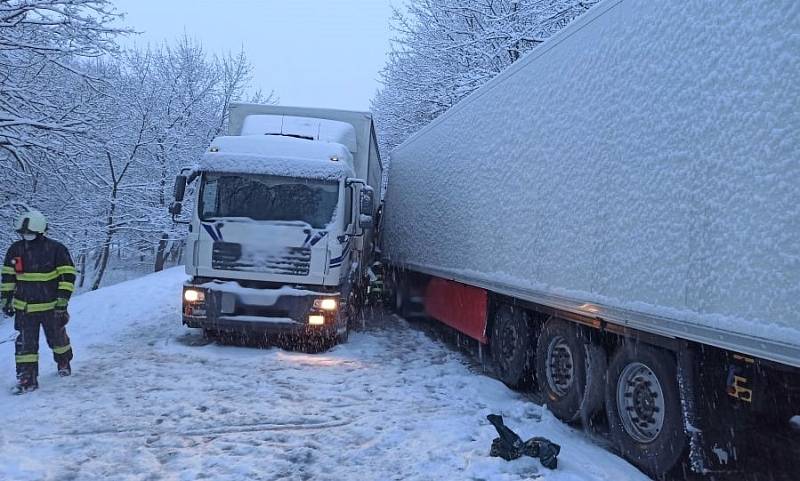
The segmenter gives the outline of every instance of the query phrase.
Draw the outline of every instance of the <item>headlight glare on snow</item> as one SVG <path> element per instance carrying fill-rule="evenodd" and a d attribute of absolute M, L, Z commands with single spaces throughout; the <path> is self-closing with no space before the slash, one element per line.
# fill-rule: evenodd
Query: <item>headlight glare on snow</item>
<path fill-rule="evenodd" d="M 197 302 L 201 302 L 205 300 L 205 295 L 203 291 L 194 289 L 185 289 L 184 292 L 184 300 L 187 302 L 193 303 Z"/>
<path fill-rule="evenodd" d="M 338 304 L 336 299 L 330 298 L 325 298 L 323 299 L 315 299 L 313 305 L 314 309 L 319 309 L 327 311 L 331 311 L 336 310 Z"/>

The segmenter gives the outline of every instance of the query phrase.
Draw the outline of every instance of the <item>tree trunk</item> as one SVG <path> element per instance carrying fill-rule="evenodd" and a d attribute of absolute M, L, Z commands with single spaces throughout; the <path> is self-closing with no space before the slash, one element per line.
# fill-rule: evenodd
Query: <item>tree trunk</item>
<path fill-rule="evenodd" d="M 163 233 L 159 241 L 156 253 L 155 258 L 154 272 L 158 272 L 163 270 L 166 259 L 166 256 L 168 244 L 168 235 L 165 233 Z"/>
<path fill-rule="evenodd" d="M 86 258 L 87 256 L 85 252 L 80 255 L 78 259 L 79 269 L 79 275 L 80 275 L 78 283 L 78 288 L 83 288 L 85 282 L 86 276 Z"/>
<path fill-rule="evenodd" d="M 179 263 L 182 259 L 183 249 L 186 241 L 181 241 L 179 242 L 173 242 L 170 251 L 170 257 L 171 261 L 175 263 Z"/>
<path fill-rule="evenodd" d="M 117 186 L 115 183 L 112 192 L 112 199 L 107 220 L 106 233 L 106 237 L 101 250 L 100 256 L 97 262 L 97 268 L 94 281 L 91 288 L 93 291 L 99 288 L 106 270 L 110 254 L 110 251 L 114 234 L 114 218 L 116 207 Z"/>
<path fill-rule="evenodd" d="M 96 290 L 99 288 L 106 270 L 109 256 L 110 254 L 110 239 L 111 235 L 109 234 L 107 237 L 107 241 L 102 247 L 98 263 L 99 265 L 97 272 L 96 272 L 94 281 L 92 285 L 91 290 Z"/>

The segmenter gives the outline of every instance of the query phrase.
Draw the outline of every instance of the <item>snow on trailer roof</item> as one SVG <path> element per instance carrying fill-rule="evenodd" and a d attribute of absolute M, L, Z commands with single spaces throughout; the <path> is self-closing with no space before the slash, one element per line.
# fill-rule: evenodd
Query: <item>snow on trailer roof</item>
<path fill-rule="evenodd" d="M 225 136 L 216 138 L 195 167 L 195 171 L 214 172 L 227 172 L 313 178 L 327 180 L 333 180 L 355 175 L 352 165 L 352 155 L 343 145 L 334 143 L 322 143 L 301 139 L 262 135 L 251 136 Z"/>

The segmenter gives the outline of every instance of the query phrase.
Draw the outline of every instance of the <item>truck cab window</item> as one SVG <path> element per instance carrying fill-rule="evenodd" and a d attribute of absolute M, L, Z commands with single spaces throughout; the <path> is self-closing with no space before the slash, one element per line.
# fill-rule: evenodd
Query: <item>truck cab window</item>
<path fill-rule="evenodd" d="M 304 222 L 315 228 L 324 228 L 332 219 L 338 200 L 338 183 L 326 181 L 262 175 L 230 174 L 205 174 L 200 200 L 200 211 L 202 220 L 211 220 L 215 218 L 244 218 L 260 221 Z"/>
<path fill-rule="evenodd" d="M 218 183 L 217 179 L 206 179 L 203 185 L 202 195 L 200 205 L 201 203 L 201 217 L 204 218 L 213 215 L 217 208 L 217 189 Z"/>

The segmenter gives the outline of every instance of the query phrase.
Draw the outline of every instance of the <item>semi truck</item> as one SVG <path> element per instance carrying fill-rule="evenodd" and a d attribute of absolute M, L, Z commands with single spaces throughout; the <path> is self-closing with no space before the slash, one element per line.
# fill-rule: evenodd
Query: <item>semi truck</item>
<path fill-rule="evenodd" d="M 183 288 L 182 323 L 191 328 L 200 328 L 210 336 L 233 333 L 248 336 L 279 336 L 303 347 L 324 348 L 347 338 L 350 321 L 363 303 L 369 283 L 368 268 L 373 256 L 376 201 L 381 195 L 382 167 L 371 114 L 362 112 L 236 103 L 229 108 L 228 135 L 215 138 L 198 163 L 177 176 L 171 213 L 174 219 L 180 216 L 188 185 L 196 182 L 185 255 L 186 272 L 191 278 Z"/>
<path fill-rule="evenodd" d="M 800 9 L 794 0 L 755 0 L 735 5 L 701 1 L 605 0 L 391 151 L 383 219 L 384 262 L 394 275 L 386 278 L 392 304 L 401 314 L 423 313 L 458 331 L 492 359 L 495 373 L 505 384 L 537 388 L 550 411 L 565 422 L 606 422 L 612 446 L 646 473 L 659 477 L 682 465 L 702 473 L 731 468 L 752 426 L 771 421 L 785 427 L 800 410 L 800 112 Z"/>

